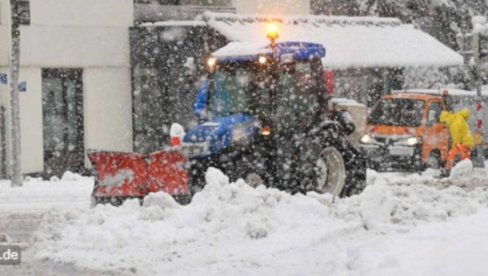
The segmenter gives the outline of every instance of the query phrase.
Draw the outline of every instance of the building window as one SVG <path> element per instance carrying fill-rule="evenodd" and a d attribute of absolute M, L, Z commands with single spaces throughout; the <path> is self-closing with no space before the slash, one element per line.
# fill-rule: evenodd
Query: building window
<path fill-rule="evenodd" d="M 15 14 L 16 18 L 18 21 L 20 25 L 30 25 L 30 0 L 18 0 L 16 1 Z"/>
<path fill-rule="evenodd" d="M 45 171 L 50 175 L 56 175 L 60 176 L 64 171 L 69 170 L 75 172 L 81 172 L 84 166 L 84 135 L 83 112 L 83 100 L 82 69 L 42 69 L 42 96 L 43 118 L 43 135 L 44 163 Z"/>

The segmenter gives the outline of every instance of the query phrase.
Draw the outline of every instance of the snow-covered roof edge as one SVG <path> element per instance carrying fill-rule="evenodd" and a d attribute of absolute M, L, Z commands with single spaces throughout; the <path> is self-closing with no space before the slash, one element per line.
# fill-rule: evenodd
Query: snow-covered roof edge
<path fill-rule="evenodd" d="M 355 68 L 432 66 L 436 67 L 459 66 L 463 64 L 463 57 L 430 35 L 407 24 L 403 24 L 398 18 L 327 16 L 308 15 L 302 16 L 289 16 L 239 15 L 224 13 L 205 12 L 201 17 L 211 27 L 231 41 L 244 42 L 266 42 L 264 27 L 265 23 L 272 21 L 280 23 L 283 27 L 280 39 L 292 41 L 299 41 L 319 43 L 325 46 L 327 50 L 327 56 L 324 60 L 324 65 L 332 69 Z"/>
<path fill-rule="evenodd" d="M 248 22 L 254 21 L 261 22 L 279 22 L 283 23 L 294 22 L 294 21 L 304 23 L 319 23 L 349 25 L 364 25 L 387 26 L 397 26 L 403 24 L 398 18 L 389 17 L 355 16 L 357 17 L 345 16 L 336 16 L 314 15 L 299 15 L 279 16 L 267 15 L 245 14 L 217 13 L 208 11 L 203 14 L 203 20 L 207 22 L 213 20 L 220 20 Z"/>
<path fill-rule="evenodd" d="M 167 27 L 173 27 L 184 26 L 182 27 L 191 26 L 206 26 L 206 22 L 199 20 L 183 20 L 179 21 L 173 20 L 169 20 L 167 21 L 163 21 L 149 22 L 143 23 L 137 26 L 148 27 L 164 26 Z"/>

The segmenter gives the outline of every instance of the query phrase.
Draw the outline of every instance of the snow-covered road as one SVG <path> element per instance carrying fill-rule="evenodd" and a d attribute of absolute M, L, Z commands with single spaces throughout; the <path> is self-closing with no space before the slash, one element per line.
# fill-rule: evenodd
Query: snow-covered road
<path fill-rule="evenodd" d="M 360 275 L 488 275 L 488 264 L 485 260 L 488 252 L 488 179 L 486 170 L 476 170 L 474 174 L 459 174 L 457 178 L 439 180 L 434 178 L 432 170 L 422 174 L 380 173 L 368 171 L 368 187 L 361 195 L 343 199 L 333 199 L 329 196 L 314 193 L 293 196 L 275 189 L 251 188 L 243 182 L 231 183 L 217 169 L 207 172 L 207 187 L 187 206 L 179 206 L 169 197 L 163 194 L 151 194 L 141 208 L 136 201 L 129 201 L 121 207 L 101 206 L 89 210 L 89 198 L 93 180 L 68 174 L 59 181 L 44 182 L 33 179 L 20 188 L 10 188 L 6 182 L 0 184 L 1 232 L 8 232 L 10 242 L 22 242 L 26 249 L 26 267 L 10 268 L 0 267 L 0 272 L 28 274 L 46 270 L 58 275 L 89 275 L 105 273 L 115 275 Z"/>

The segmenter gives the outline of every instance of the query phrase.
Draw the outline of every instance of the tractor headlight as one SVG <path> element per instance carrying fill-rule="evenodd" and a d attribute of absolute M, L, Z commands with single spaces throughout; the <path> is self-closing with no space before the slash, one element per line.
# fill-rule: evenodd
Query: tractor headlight
<path fill-rule="evenodd" d="M 370 136 L 372 135 L 367 134 L 363 136 L 362 136 L 360 140 L 361 143 L 365 144 L 369 144 L 373 142 L 375 140 Z"/>
<path fill-rule="evenodd" d="M 421 144 L 421 139 L 417 137 L 407 137 L 402 139 L 396 143 L 397 145 L 406 146 L 414 146 L 419 144 L 420 142 Z"/>

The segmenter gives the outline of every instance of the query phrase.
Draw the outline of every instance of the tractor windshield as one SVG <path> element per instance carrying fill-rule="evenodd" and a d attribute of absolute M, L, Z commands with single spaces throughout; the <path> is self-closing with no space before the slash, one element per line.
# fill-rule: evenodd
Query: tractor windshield
<path fill-rule="evenodd" d="M 384 99 L 379 102 L 368 118 L 368 123 L 371 124 L 393 126 L 398 126 L 415 127 L 420 125 L 423 116 L 424 108 L 424 101 L 422 100 L 393 98 L 395 99 Z"/>
<path fill-rule="evenodd" d="M 240 113 L 246 113 L 255 115 L 259 115 L 260 111 L 267 109 L 269 102 L 269 93 L 267 93 L 267 87 L 269 87 L 269 83 L 262 69 L 260 69 L 250 64 L 229 64 L 221 67 L 213 75 L 213 80 L 210 88 L 209 109 L 211 116 L 216 117 L 222 117 Z"/>

